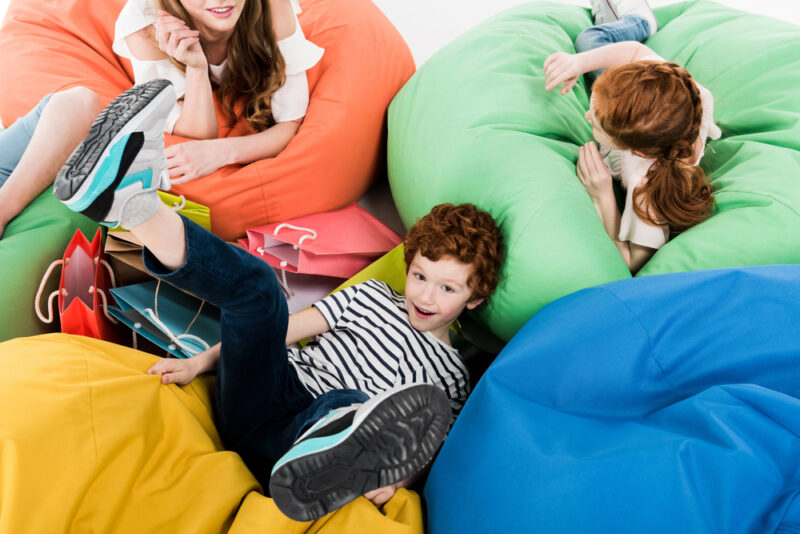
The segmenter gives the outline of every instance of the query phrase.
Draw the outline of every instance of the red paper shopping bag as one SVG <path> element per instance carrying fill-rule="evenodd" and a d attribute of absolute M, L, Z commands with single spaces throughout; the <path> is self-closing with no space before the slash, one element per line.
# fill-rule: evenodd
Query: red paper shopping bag
<path fill-rule="evenodd" d="M 247 230 L 247 238 L 238 242 L 250 252 L 261 257 L 274 267 L 293 273 L 315 274 L 343 278 L 349 278 L 367 266 L 375 259 L 393 248 L 402 241 L 402 237 L 390 229 L 359 205 L 354 203 L 342 209 L 305 216 L 280 223 L 275 223 Z"/>
<path fill-rule="evenodd" d="M 53 298 L 57 295 L 61 329 L 63 333 L 82 335 L 115 342 L 117 338 L 114 325 L 118 322 L 106 312 L 107 299 L 111 298 L 108 289 L 114 286 L 113 274 L 103 252 L 102 233 L 99 228 L 90 244 L 78 229 L 66 248 L 63 259 L 54 261 L 47 269 L 36 295 L 35 310 L 40 320 L 49 324 L 53 321 L 52 304 Z M 44 317 L 40 310 L 41 293 L 52 271 L 58 264 L 62 266 L 59 289 L 50 295 L 47 308 L 48 316 Z"/>

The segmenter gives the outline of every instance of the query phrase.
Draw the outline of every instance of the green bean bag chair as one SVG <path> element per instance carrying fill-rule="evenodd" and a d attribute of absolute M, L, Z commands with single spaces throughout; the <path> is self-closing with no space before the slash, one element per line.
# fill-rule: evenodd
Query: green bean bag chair
<path fill-rule="evenodd" d="M 34 297 L 47 267 L 51 262 L 62 258 L 67 245 L 77 229 L 81 230 L 90 242 L 99 226 L 84 216 L 68 209 L 52 195 L 49 187 L 21 214 L 10 222 L 0 240 L 0 323 L 0 342 L 14 338 L 48 332 L 57 331 L 59 326 L 57 318 L 50 326 L 39 321 L 34 311 Z M 51 276 L 43 294 L 41 306 L 45 309 L 49 293 L 58 289 L 60 270 L 56 269 Z M 53 308 L 57 307 L 54 299 Z"/>
<path fill-rule="evenodd" d="M 452 42 L 423 65 L 395 98 L 389 110 L 388 166 L 393 196 L 406 226 L 441 202 L 471 202 L 490 212 L 502 226 L 507 248 L 502 284 L 478 317 L 498 335 L 507 340 L 542 306 L 576 290 L 631 276 L 605 230 L 575 171 L 579 146 L 592 139 L 590 126 L 584 118 L 589 99 L 583 80 L 566 96 L 544 91 L 543 61 L 554 50 L 574 52 L 574 39 L 592 22 L 588 8 L 534 2 L 500 13 Z M 639 271 L 638 276 L 689 270 L 800 262 L 800 28 L 788 23 L 731 9 L 708 0 L 670 5 L 656 10 L 660 30 L 646 43 L 659 54 L 686 67 L 715 97 L 715 119 L 723 131 L 722 139 L 709 143 L 702 165 L 710 177 L 717 200 L 710 219 L 671 240 Z"/>

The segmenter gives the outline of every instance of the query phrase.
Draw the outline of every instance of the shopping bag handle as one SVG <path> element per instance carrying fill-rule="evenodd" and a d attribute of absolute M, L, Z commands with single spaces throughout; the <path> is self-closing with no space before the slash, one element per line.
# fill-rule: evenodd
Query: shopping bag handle
<path fill-rule="evenodd" d="M 182 202 L 173 201 L 172 205 L 170 208 L 175 211 L 178 212 L 185 208 L 186 206 L 186 199 L 184 195 L 179 195 L 180 201 Z"/>
<path fill-rule="evenodd" d="M 298 243 L 295 249 L 300 245 L 307 239 L 311 239 L 312 240 L 317 238 L 317 232 L 312 229 L 304 227 L 296 226 L 289 223 L 280 223 L 273 231 L 273 236 L 277 236 L 280 230 L 285 228 L 289 228 L 298 231 L 304 231 L 310 233 L 302 236 L 298 241 Z"/>
<path fill-rule="evenodd" d="M 52 292 L 48 298 L 48 303 L 47 307 L 48 315 L 45 319 L 42 313 L 40 307 L 41 294 L 54 268 L 59 265 L 67 265 L 71 259 L 67 258 L 65 259 L 57 260 L 51 263 L 41 281 L 35 297 L 35 311 L 39 319 L 44 323 L 49 324 L 53 322 L 53 314 L 52 301 L 59 292 L 58 290 Z M 104 291 L 93 285 L 89 287 L 88 293 L 92 294 L 96 292 L 101 298 L 103 306 L 103 312 L 107 319 L 114 324 L 118 324 L 118 321 L 108 313 L 107 299 Z M 96 266 L 100 263 L 108 270 L 112 287 L 116 287 L 115 278 L 112 268 L 108 262 L 95 257 L 94 262 Z M 61 293 L 65 298 L 68 294 L 66 288 L 62 288 Z"/>
<path fill-rule="evenodd" d="M 162 322 L 158 316 L 158 295 L 161 283 L 160 278 L 157 282 L 154 298 L 154 308 L 144 308 L 144 312 L 148 317 L 163 333 L 167 335 L 173 345 L 170 349 L 174 350 L 175 345 L 191 355 L 195 355 L 201 352 L 190 347 L 183 343 L 180 339 L 192 339 L 199 343 L 205 351 L 210 348 L 207 342 L 198 336 L 188 333 L 190 329 L 199 316 L 205 303 L 203 299 L 194 317 L 185 330 L 184 333 L 176 335 Z"/>
<path fill-rule="evenodd" d="M 56 260 L 52 262 L 46 271 L 41 281 L 37 292 L 35 298 L 34 306 L 37 317 L 44 323 L 49 324 L 53 322 L 53 314 L 52 303 L 55 296 L 59 294 L 59 290 L 53 291 L 48 298 L 48 303 L 47 307 L 48 313 L 48 318 L 44 317 L 40 309 L 40 301 L 43 290 L 54 268 L 59 265 L 63 265 L 69 262 L 69 257 L 66 260 L 62 259 Z M 67 292 L 65 288 L 61 288 L 62 296 L 67 296 Z"/>

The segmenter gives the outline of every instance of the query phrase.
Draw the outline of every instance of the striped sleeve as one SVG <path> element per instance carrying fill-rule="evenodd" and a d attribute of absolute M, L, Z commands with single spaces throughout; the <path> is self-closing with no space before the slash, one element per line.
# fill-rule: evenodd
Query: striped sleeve
<path fill-rule="evenodd" d="M 332 330 L 336 328 L 339 320 L 358 294 L 361 288 L 361 284 L 357 284 L 341 290 L 330 295 L 315 303 L 314 306 L 320 311 Z"/>

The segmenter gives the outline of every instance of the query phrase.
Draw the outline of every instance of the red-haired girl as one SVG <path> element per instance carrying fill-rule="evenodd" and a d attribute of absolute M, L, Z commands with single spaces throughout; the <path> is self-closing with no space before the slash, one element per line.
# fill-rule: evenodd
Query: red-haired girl
<path fill-rule="evenodd" d="M 699 164 L 704 152 L 706 138 L 717 139 L 722 134 L 713 121 L 713 100 L 710 92 L 695 81 L 685 69 L 660 57 L 640 42 L 623 40 L 574 54 L 559 52 L 549 55 L 544 64 L 546 91 L 563 83 L 562 94 L 570 90 L 582 74 L 601 71 L 594 84 L 586 119 L 593 125 L 593 134 L 601 149 L 591 142 L 580 148 L 576 173 L 592 199 L 605 228 L 632 272 L 637 272 L 668 239 L 670 232 L 682 232 L 703 221 L 711 213 L 713 198 L 708 180 Z M 612 188 L 612 174 L 619 177 L 627 192 L 624 210 L 619 213 Z M 625 3 L 625 7 L 642 12 L 647 5 L 644 0 Z M 606 40 L 615 38 L 613 32 L 605 32 Z M 589 29 L 602 31 L 604 24 Z M 650 35 L 640 31 L 642 40 Z M 616 2 L 594 2 L 607 5 Z"/>

